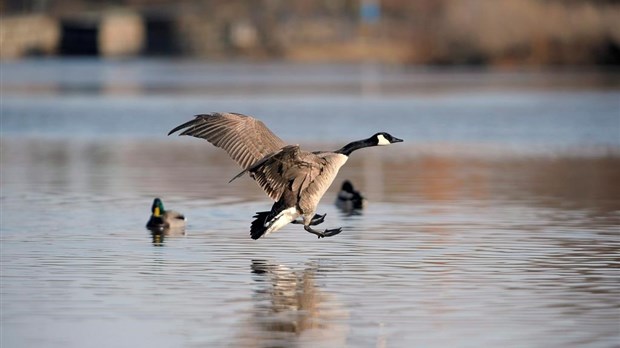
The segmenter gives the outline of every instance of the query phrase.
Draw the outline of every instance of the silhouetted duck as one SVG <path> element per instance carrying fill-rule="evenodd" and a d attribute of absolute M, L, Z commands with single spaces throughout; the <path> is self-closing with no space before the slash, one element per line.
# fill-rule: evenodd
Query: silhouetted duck
<path fill-rule="evenodd" d="M 336 201 L 336 206 L 340 209 L 346 212 L 351 212 L 357 210 L 363 210 L 366 204 L 366 200 L 360 193 L 360 192 L 355 190 L 352 184 L 349 180 L 345 180 L 342 185 L 341 191 L 338 194 Z"/>
<path fill-rule="evenodd" d="M 150 229 L 155 229 L 176 228 L 185 227 L 186 219 L 183 214 L 172 210 L 165 210 L 162 202 L 160 198 L 155 198 L 152 205 L 152 215 L 147 223 L 146 227 Z"/>

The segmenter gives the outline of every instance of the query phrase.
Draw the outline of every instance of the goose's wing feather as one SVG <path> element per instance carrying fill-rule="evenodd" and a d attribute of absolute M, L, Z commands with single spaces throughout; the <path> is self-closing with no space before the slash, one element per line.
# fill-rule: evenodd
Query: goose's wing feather
<path fill-rule="evenodd" d="M 330 185 L 332 179 L 321 178 L 321 174 L 330 167 L 328 161 L 325 157 L 312 153 L 303 151 L 296 145 L 288 145 L 277 152 L 264 158 L 249 168 L 250 175 L 273 200 L 278 201 L 286 191 L 294 194 L 298 201 L 303 192 L 320 193 L 319 199 L 325 191 L 322 189 L 315 190 L 312 188 L 324 184 Z"/>
<path fill-rule="evenodd" d="M 283 148 L 275 153 L 264 158 L 249 168 L 250 175 L 267 194 L 267 195 L 275 201 L 279 200 L 287 189 L 293 189 L 293 184 L 299 181 L 298 175 L 304 172 L 310 164 L 305 162 L 300 155 L 302 153 L 298 145 L 290 145 Z"/>
<path fill-rule="evenodd" d="M 188 135 L 207 140 L 214 145 L 223 149 L 228 153 L 230 157 L 238 163 L 242 168 L 246 169 L 266 156 L 277 151 L 286 145 L 283 141 L 267 128 L 263 122 L 252 117 L 235 113 L 212 113 L 198 115 L 192 120 L 185 123 L 171 130 L 168 135 L 183 130 L 179 135 Z"/>

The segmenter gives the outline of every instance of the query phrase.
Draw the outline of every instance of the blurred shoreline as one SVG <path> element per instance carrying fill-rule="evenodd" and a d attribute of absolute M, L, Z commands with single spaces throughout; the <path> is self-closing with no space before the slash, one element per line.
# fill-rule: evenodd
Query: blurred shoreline
<path fill-rule="evenodd" d="M 349 141 L 365 138 L 380 130 L 405 138 L 408 142 L 393 152 L 408 157 L 406 149 L 412 148 L 412 152 L 440 153 L 452 155 L 494 157 L 509 155 L 553 155 L 616 156 L 620 147 L 618 132 L 620 128 L 618 96 L 620 77 L 617 69 L 523 69 L 508 72 L 491 69 L 459 67 L 447 68 L 397 67 L 374 64 L 210 63 L 198 61 L 155 59 L 104 60 L 92 58 L 51 59 L 45 58 L 0 63 L 2 71 L 2 105 L 1 132 L 3 138 L 86 139 L 123 141 L 133 139 L 171 143 L 182 139 L 166 136 L 168 131 L 197 114 L 216 111 L 239 112 L 259 118 L 286 141 L 320 145 L 314 149 L 334 149 Z M 200 149 L 205 145 L 196 140 Z"/>
<path fill-rule="evenodd" d="M 570 67 L 552 66 L 540 67 L 522 66 L 509 69 L 491 66 L 396 66 L 379 63 L 305 63 L 280 61 L 260 62 L 245 61 L 217 62 L 204 61 L 193 57 L 135 57 L 122 59 L 89 57 L 30 57 L 25 59 L 0 62 L 3 95 L 104 95 L 121 96 L 140 95 L 209 96 L 232 97 L 242 95 L 246 98 L 263 98 L 271 96 L 351 96 L 410 97 L 414 95 L 469 94 L 479 92 L 494 94 L 521 92 L 525 93 L 587 91 L 602 91 L 617 92 L 620 88 L 620 67 L 604 66 L 588 66 Z"/>
<path fill-rule="evenodd" d="M 619 2 L 600 0 L 577 1 L 509 0 L 499 2 L 486 0 L 424 0 L 416 1 L 394 0 L 335 1 L 321 2 L 300 0 L 287 2 L 278 1 L 210 0 L 177 2 L 161 0 L 154 3 L 135 0 L 110 2 L 88 1 L 46 1 L 0 1 L 2 12 L 0 41 L 2 45 L 1 59 L 17 59 L 30 56 L 79 56 L 132 57 L 139 56 L 190 57 L 222 62 L 232 60 L 306 62 L 370 62 L 387 64 L 438 65 L 469 65 L 503 67 L 530 66 L 576 66 L 593 65 L 616 66 L 620 64 L 620 7 Z"/>

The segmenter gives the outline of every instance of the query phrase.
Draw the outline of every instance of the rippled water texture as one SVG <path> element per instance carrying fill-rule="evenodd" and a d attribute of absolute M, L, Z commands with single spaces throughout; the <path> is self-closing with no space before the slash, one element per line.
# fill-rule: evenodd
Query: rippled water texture
<path fill-rule="evenodd" d="M 1 347 L 617 347 L 620 343 L 620 82 L 616 72 L 482 72 L 381 68 L 364 66 L 214 65 L 186 62 L 150 61 L 106 62 L 77 60 L 2 63 L 1 213 Z M 270 207 L 270 201 L 248 177 L 227 183 L 240 170 L 222 151 L 199 139 L 164 136 L 172 128 L 199 112 L 226 110 L 255 114 L 286 140 L 311 149 L 332 149 L 382 129 L 406 140 L 402 144 L 356 151 L 318 207 L 320 213 L 328 213 L 322 228 L 345 227 L 340 235 L 320 240 L 294 224 L 255 242 L 248 237 L 253 213 Z M 154 196 L 188 216 L 187 228 L 154 235 L 144 228 Z M 350 178 L 370 202 L 361 214 L 348 215 L 337 210 L 333 203 L 341 181 Z"/>

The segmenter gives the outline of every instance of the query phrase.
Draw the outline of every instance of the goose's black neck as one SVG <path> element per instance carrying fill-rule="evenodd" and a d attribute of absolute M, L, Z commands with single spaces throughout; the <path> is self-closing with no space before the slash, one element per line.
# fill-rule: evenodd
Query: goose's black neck
<path fill-rule="evenodd" d="M 352 142 L 346 145 L 340 149 L 335 151 L 337 153 L 342 154 L 348 156 L 354 151 L 363 148 L 378 145 L 371 139 L 373 138 L 367 138 L 369 139 L 365 139 L 357 141 Z"/>

